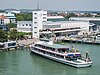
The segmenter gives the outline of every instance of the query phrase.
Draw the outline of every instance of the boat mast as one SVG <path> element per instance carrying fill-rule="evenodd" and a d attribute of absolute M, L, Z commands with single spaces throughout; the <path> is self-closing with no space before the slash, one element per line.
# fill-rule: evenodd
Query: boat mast
<path fill-rule="evenodd" d="M 90 52 L 86 51 L 86 59 L 89 58 L 89 53 Z"/>

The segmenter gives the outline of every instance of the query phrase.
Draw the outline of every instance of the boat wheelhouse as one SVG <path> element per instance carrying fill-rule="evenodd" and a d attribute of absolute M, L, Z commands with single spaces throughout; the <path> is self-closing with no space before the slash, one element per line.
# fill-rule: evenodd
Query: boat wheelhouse
<path fill-rule="evenodd" d="M 4 42 L 5 47 L 3 47 L 7 49 L 16 48 L 17 47 L 16 42 L 17 41 L 7 41 L 9 42 Z"/>
<path fill-rule="evenodd" d="M 89 57 L 88 53 L 87 52 L 87 57 L 85 58 L 86 57 L 83 58 L 80 52 L 76 49 L 72 47 L 68 46 L 61 45 L 57 44 L 53 44 L 52 41 L 48 41 L 50 42 L 46 41 L 48 42 L 40 41 L 38 42 L 37 42 L 30 46 L 31 51 L 35 53 L 43 56 L 50 59 L 63 63 L 71 66 L 78 67 L 85 67 L 93 65 L 92 64 L 92 62 Z"/>

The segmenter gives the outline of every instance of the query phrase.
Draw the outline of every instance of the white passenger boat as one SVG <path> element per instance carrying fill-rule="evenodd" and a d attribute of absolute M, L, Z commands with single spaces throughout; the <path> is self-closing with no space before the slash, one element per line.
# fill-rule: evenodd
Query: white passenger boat
<path fill-rule="evenodd" d="M 53 42 L 51 41 L 46 40 L 46 41 L 47 42 L 43 41 L 36 42 L 30 46 L 31 52 L 38 54 L 47 58 L 51 59 L 55 61 L 61 62 L 61 63 L 69 65 L 75 67 L 79 68 L 80 67 L 87 67 L 92 65 L 92 62 L 89 57 L 88 52 L 86 53 L 86 57 L 82 57 L 81 53 L 76 49 L 71 47 L 57 44 L 53 44 Z"/>

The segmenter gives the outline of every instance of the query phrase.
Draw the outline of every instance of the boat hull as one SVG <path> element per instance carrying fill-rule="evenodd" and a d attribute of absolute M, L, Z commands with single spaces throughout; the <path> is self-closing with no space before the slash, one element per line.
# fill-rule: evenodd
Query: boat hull
<path fill-rule="evenodd" d="M 79 63 L 74 63 L 71 61 L 66 60 L 58 58 L 45 54 L 39 52 L 30 48 L 31 50 L 31 52 L 35 53 L 47 58 L 61 63 L 72 66 L 78 68 L 84 67 L 88 67 L 92 65 L 92 62 L 88 63 L 83 63 L 85 64 Z"/>

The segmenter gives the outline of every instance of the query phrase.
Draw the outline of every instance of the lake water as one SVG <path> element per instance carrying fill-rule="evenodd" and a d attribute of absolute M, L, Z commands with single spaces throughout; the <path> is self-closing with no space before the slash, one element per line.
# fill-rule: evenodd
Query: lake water
<path fill-rule="evenodd" d="M 42 57 L 32 53 L 29 52 L 31 51 L 27 48 L 26 48 L 23 50 L 19 50 L 4 52 L 0 52 L 0 75 L 100 75 L 100 45 L 96 45 L 80 44 L 73 44 L 69 43 L 71 44 L 66 43 L 65 45 L 72 45 L 77 48 L 78 48 L 84 55 L 85 51 L 89 51 L 91 59 L 92 59 L 93 63 L 94 64 L 90 67 L 84 68 L 76 68 L 62 64 L 48 59 Z"/>

